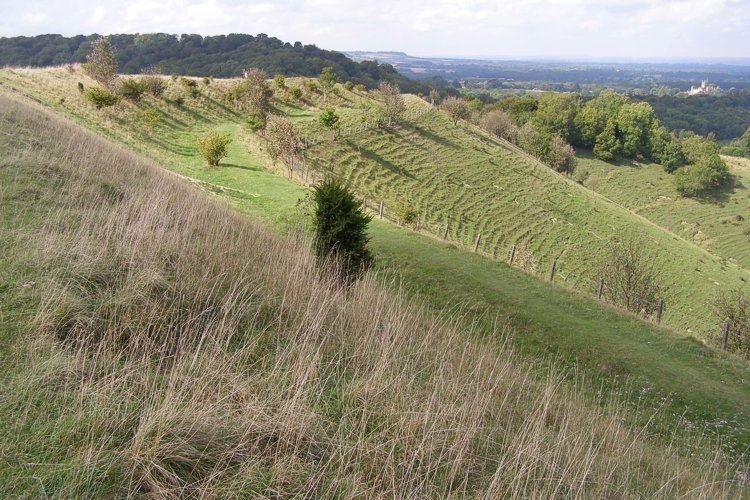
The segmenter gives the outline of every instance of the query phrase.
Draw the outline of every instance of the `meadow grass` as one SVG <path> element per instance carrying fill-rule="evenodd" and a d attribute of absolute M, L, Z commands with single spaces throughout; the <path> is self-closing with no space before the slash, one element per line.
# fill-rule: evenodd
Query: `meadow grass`
<path fill-rule="evenodd" d="M 645 426 L 667 442 L 674 438 L 689 441 L 695 433 L 710 432 L 734 456 L 741 456 L 750 444 L 750 374 L 746 363 L 716 351 L 689 337 L 645 323 L 555 286 L 551 286 L 498 262 L 461 251 L 457 247 L 378 221 L 372 222 L 372 236 L 380 268 L 402 277 L 403 289 L 428 301 L 438 311 L 464 306 L 472 313 L 461 318 L 467 327 L 490 339 L 494 334 L 497 320 L 512 325 L 516 333 L 510 340 L 518 351 L 529 359 L 550 358 L 584 375 L 585 393 L 595 401 L 597 393 L 617 393 L 637 411 L 624 413 L 632 425 Z M 282 165 L 273 165 L 263 151 L 263 141 L 245 130 L 241 117 L 220 103 L 221 88 L 230 82 L 217 80 L 209 89 L 203 89 L 205 96 L 178 108 L 150 98 L 139 104 L 121 103 L 114 109 L 101 112 L 76 97 L 75 82 L 78 77 L 61 70 L 3 70 L 0 77 L 45 101 L 47 105 L 80 121 L 84 125 L 158 161 L 162 165 L 202 187 L 204 191 L 227 201 L 236 210 L 270 222 L 283 231 L 296 228 L 303 215 L 296 205 L 308 189 L 266 171 L 286 172 Z M 206 168 L 194 152 L 195 137 L 214 127 L 235 133 L 229 156 L 219 168 Z M 316 102 L 310 97 L 305 105 L 276 101 L 277 111 L 289 114 L 306 130 L 315 133 Z M 356 123 L 374 99 L 366 94 L 344 94 L 341 100 L 350 104 L 347 121 Z M 138 119 L 141 110 L 153 106 L 168 116 L 153 130 L 144 129 Z M 488 139 L 478 131 L 459 127 L 449 133 L 474 135 L 477 147 Z M 408 98 L 408 107 L 425 106 L 415 98 Z M 423 147 L 439 147 L 439 135 Z M 510 147 L 500 142 L 494 146 L 513 152 Z M 553 175 L 562 186 L 573 184 Z M 333 157 L 331 165 L 347 165 Z M 531 173 L 540 167 L 530 162 Z M 426 114 L 424 120 L 441 119 Z M 537 175 L 551 175 L 546 168 Z M 532 161 L 519 154 L 519 161 Z M 381 130 L 367 134 L 389 134 Z"/>
<path fill-rule="evenodd" d="M 551 366 L 525 362 L 495 335 L 484 338 L 469 331 L 457 313 L 435 316 L 424 304 L 384 285 L 378 273 L 348 287 L 316 260 L 304 238 L 282 238 L 237 213 L 229 205 L 172 176 L 157 166 L 29 103 L 0 95 L 0 153 L 0 203 L 2 259 L 3 362 L 0 443 L 3 465 L 0 469 L 0 492 L 4 496 L 101 497 L 427 497 L 688 496 L 702 499 L 742 495 L 741 471 L 718 451 L 701 445 L 693 455 L 647 439 L 648 430 L 623 426 L 624 410 L 615 400 L 594 405 Z"/>

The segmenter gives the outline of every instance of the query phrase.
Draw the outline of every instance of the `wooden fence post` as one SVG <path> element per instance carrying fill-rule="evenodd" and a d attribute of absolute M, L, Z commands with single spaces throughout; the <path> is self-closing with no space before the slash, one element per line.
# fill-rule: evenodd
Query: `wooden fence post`
<path fill-rule="evenodd" d="M 481 240 L 481 233 L 479 233 L 476 238 L 474 246 L 474 253 L 476 253 Z"/>
<path fill-rule="evenodd" d="M 416 227 L 416 231 L 419 232 L 421 228 L 421 219 L 417 219 Z"/>
<path fill-rule="evenodd" d="M 380 201 L 379 210 L 379 218 L 381 219 L 383 218 L 384 204 L 382 200 Z"/>
<path fill-rule="evenodd" d="M 549 280 L 553 283 L 554 279 L 556 271 L 557 264 L 557 260 L 554 260 L 551 268 Z"/>
<path fill-rule="evenodd" d="M 729 319 L 728 318 L 723 328 L 722 342 L 722 346 L 723 350 L 727 351 L 728 339 L 730 330 L 730 326 L 731 320 Z"/>
<path fill-rule="evenodd" d="M 658 326 L 661 322 L 663 312 L 664 300 L 660 298 L 657 308 L 657 315 L 656 320 Z"/>
<path fill-rule="evenodd" d="M 604 286 L 604 278 L 600 279 L 598 291 L 597 296 L 598 300 L 601 300 L 603 292 Z"/>
<path fill-rule="evenodd" d="M 516 250 L 516 246 L 514 243 L 511 248 L 509 261 L 509 265 L 512 266 L 514 259 Z"/>
<path fill-rule="evenodd" d="M 444 229 L 443 239 L 446 240 L 447 240 L 448 237 L 449 225 L 450 224 L 446 223 L 445 230 Z"/>

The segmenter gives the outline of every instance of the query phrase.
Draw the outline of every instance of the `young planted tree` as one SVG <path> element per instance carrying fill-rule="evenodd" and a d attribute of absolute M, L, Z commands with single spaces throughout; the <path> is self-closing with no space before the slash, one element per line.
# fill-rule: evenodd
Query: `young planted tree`
<path fill-rule="evenodd" d="M 118 65 L 116 57 L 116 52 L 108 38 L 99 38 L 91 44 L 91 51 L 87 57 L 87 61 L 83 66 L 85 72 L 93 79 L 105 87 L 109 89 L 113 86 L 117 78 L 117 73 Z"/>
<path fill-rule="evenodd" d="M 230 133 L 222 133 L 215 131 L 211 131 L 206 135 L 197 139 L 197 151 L 206 161 L 209 166 L 218 166 L 221 160 L 226 157 L 228 153 L 227 149 L 232 140 Z"/>
<path fill-rule="evenodd" d="M 115 105 L 118 101 L 117 95 L 109 91 L 108 89 L 99 87 L 90 87 L 84 91 L 84 97 L 98 109 Z"/>
<path fill-rule="evenodd" d="M 323 69 L 321 73 L 318 77 L 319 86 L 321 90 L 326 98 L 333 90 L 335 86 L 338 81 L 338 77 L 333 71 L 332 67 L 328 66 Z"/>
<path fill-rule="evenodd" d="M 397 119 L 405 110 L 405 103 L 400 91 L 398 85 L 386 81 L 382 81 L 379 85 L 379 91 L 383 102 L 386 115 L 388 117 L 389 121 Z"/>
<path fill-rule="evenodd" d="M 611 242 L 608 256 L 601 265 L 599 278 L 604 281 L 604 287 L 603 294 L 609 302 L 623 308 L 628 311 L 648 317 L 653 315 L 664 292 L 661 282 L 661 271 L 656 260 L 645 252 L 643 243 L 636 238 L 631 238 L 623 242 Z"/>
<path fill-rule="evenodd" d="M 291 174 L 295 162 L 303 158 L 303 143 L 295 126 L 289 119 L 273 117 L 268 120 L 266 127 L 266 134 L 267 146 L 269 154 L 274 161 L 281 159 L 286 162 Z"/>
<path fill-rule="evenodd" d="M 325 127 L 335 132 L 338 130 L 340 123 L 340 119 L 333 108 L 326 108 L 320 113 L 319 118 L 319 122 Z"/>
<path fill-rule="evenodd" d="M 442 110 L 452 119 L 455 125 L 461 119 L 466 119 L 469 115 L 468 106 L 465 100 L 451 96 L 447 98 L 441 103 L 440 108 Z"/>
<path fill-rule="evenodd" d="M 266 113 L 273 92 L 267 83 L 267 76 L 264 71 L 256 68 L 251 68 L 244 72 L 245 78 L 233 85 L 227 92 L 227 99 L 234 105 L 236 109 L 243 112 Z"/>
<path fill-rule="evenodd" d="M 367 227 L 371 219 L 365 212 L 362 202 L 358 201 L 348 187 L 336 178 L 328 177 L 313 189 L 315 241 L 316 255 L 324 262 L 332 258 L 344 275 L 348 278 L 355 278 L 362 274 L 372 263 L 373 257 L 368 247 L 369 237 L 367 233 Z"/>
<path fill-rule="evenodd" d="M 140 101 L 141 97 L 147 90 L 147 85 L 141 79 L 131 78 L 122 79 L 119 86 L 119 94 L 124 98 L 135 102 Z"/>
<path fill-rule="evenodd" d="M 726 292 L 721 292 L 714 302 L 714 308 L 717 320 L 720 325 L 724 326 L 728 320 L 729 326 L 729 333 L 727 337 L 727 350 L 740 355 L 750 360 L 750 298 L 740 288 Z M 724 341 L 720 337 L 719 341 Z"/>
<path fill-rule="evenodd" d="M 302 96 L 302 90 L 298 87 L 291 87 L 288 91 L 289 96 L 295 100 L 299 100 Z"/>

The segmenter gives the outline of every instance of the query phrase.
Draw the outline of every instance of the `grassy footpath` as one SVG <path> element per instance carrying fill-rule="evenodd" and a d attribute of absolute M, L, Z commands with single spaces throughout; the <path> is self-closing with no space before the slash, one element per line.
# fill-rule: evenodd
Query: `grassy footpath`
<path fill-rule="evenodd" d="M 492 334 L 495 330 L 494 318 L 509 322 L 516 332 L 513 342 L 522 353 L 531 357 L 551 356 L 583 374 L 592 395 L 599 390 L 625 392 L 625 399 L 640 410 L 629 413 L 639 424 L 649 419 L 653 408 L 663 407 L 655 421 L 664 437 L 676 426 L 678 435 L 689 435 L 692 428 L 716 430 L 736 454 L 743 451 L 750 441 L 750 373 L 746 364 L 705 347 L 696 341 L 633 319 L 587 299 L 547 284 L 503 264 L 463 252 L 436 240 L 376 221 L 372 225 L 373 244 L 382 270 L 399 272 L 407 289 L 424 297 L 436 308 L 466 307 L 472 314 L 465 317 L 472 325 L 477 317 L 483 318 L 477 325 L 481 334 Z M 259 145 L 248 135 L 242 135 L 238 120 L 229 112 L 222 118 L 214 114 L 210 122 L 189 108 L 175 112 L 175 118 L 152 143 L 143 143 L 120 126 L 113 126 L 107 121 L 85 122 L 90 126 L 129 146 L 140 146 L 141 151 L 159 160 L 173 171 L 200 181 L 207 191 L 224 197 L 239 210 L 285 227 L 299 220 L 297 201 L 306 194 L 307 189 L 265 170 L 266 159 Z M 192 149 L 196 136 L 210 127 L 235 131 L 240 136 L 230 149 L 230 155 L 219 169 L 205 169 Z M 66 107 L 58 110 L 80 118 Z M 630 380 L 629 386 L 616 382 L 624 379 Z"/>

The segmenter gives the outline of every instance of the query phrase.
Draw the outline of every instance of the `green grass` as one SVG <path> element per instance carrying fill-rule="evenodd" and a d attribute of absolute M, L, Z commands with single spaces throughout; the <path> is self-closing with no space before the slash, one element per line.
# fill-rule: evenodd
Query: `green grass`
<path fill-rule="evenodd" d="M 615 165 L 598 160 L 589 153 L 580 152 L 577 174 L 585 178 L 584 185 L 661 226 L 717 255 L 746 268 L 750 268 L 750 168 L 743 166 L 743 159 L 726 158 L 736 181 L 731 188 L 715 193 L 710 198 L 698 199 L 681 197 L 674 188 L 671 175 L 667 174 L 659 165 L 651 164 L 636 165 L 625 163 Z"/>
<path fill-rule="evenodd" d="M 750 274 L 747 269 L 718 256 L 581 186 L 524 155 L 506 143 L 492 138 L 470 126 L 455 126 L 439 111 L 431 111 L 418 119 L 385 129 L 373 129 L 357 135 L 319 144 L 309 150 L 310 162 L 319 168 L 333 167 L 336 172 L 350 180 L 359 192 L 374 200 L 384 200 L 386 207 L 406 204 L 418 210 L 434 234 L 441 234 L 447 223 L 451 240 L 470 248 L 478 234 L 482 235 L 480 249 L 485 255 L 505 258 L 512 244 L 522 245 L 532 253 L 536 275 L 545 276 L 557 259 L 557 281 L 588 294 L 595 292 L 597 271 L 607 255 L 610 238 L 638 237 L 663 270 L 667 309 L 663 321 L 672 327 L 707 338 L 719 332 L 710 306 L 720 289 L 739 287 L 749 290 Z"/>
<path fill-rule="evenodd" d="M 736 454 L 750 444 L 750 371 L 747 364 L 709 348 L 695 340 L 626 316 L 570 291 L 550 285 L 506 265 L 392 225 L 375 221 L 372 226 L 373 243 L 381 270 L 398 271 L 407 289 L 424 297 L 436 308 L 449 310 L 459 305 L 467 308 L 466 322 L 477 326 L 479 334 L 492 335 L 497 317 L 516 331 L 512 341 L 519 351 L 531 357 L 550 356 L 582 375 L 592 396 L 599 391 L 620 393 L 628 403 L 641 409 L 630 413 L 637 424 L 649 419 L 649 409 L 660 407 L 655 430 L 667 439 L 676 426 L 677 435 L 690 435 L 693 427 L 718 432 Z M 708 296 L 705 275 L 737 283 L 744 272 L 673 236 L 542 167 L 476 131 L 450 125 L 438 114 L 432 111 L 415 124 L 365 133 L 360 138 L 317 146 L 312 152 L 318 162 L 328 161 L 368 193 L 392 200 L 407 196 L 436 222 L 448 214 L 450 206 L 477 220 L 452 235 L 467 244 L 472 230 L 482 231 L 487 254 L 511 241 L 527 241 L 542 264 L 559 255 L 565 285 L 575 281 L 575 271 L 594 259 L 591 245 L 607 241 L 612 226 L 642 232 L 674 261 L 669 269 L 676 276 L 682 270 L 685 280 L 673 294 L 683 309 L 696 308 Z M 127 146 L 158 160 L 170 170 L 199 181 L 208 192 L 224 198 L 241 211 L 275 223 L 282 229 L 299 221 L 298 201 L 308 189 L 269 172 L 261 141 L 244 130 L 240 117 L 209 98 L 187 103 L 184 109 L 176 109 L 150 99 L 140 104 L 121 103 L 116 109 L 98 112 L 76 97 L 75 79 L 62 70 L 18 72 L 1 71 L 0 80 L 46 101 L 48 105 Z M 236 133 L 229 155 L 220 168 L 206 168 L 194 153 L 194 139 L 212 127 Z M 155 106 L 169 116 L 153 132 L 139 129 L 137 118 L 144 106 Z M 682 309 L 670 304 L 667 317 L 675 325 L 690 323 L 679 319 Z M 296 120 L 311 122 L 315 110 L 298 108 Z M 684 272 L 693 261 L 704 266 L 705 274 Z M 372 154 L 355 159 L 357 147 Z M 67 97 L 61 106 L 57 92 Z M 457 190 L 457 183 L 470 184 Z M 388 165 L 403 168 L 394 172 Z"/>

